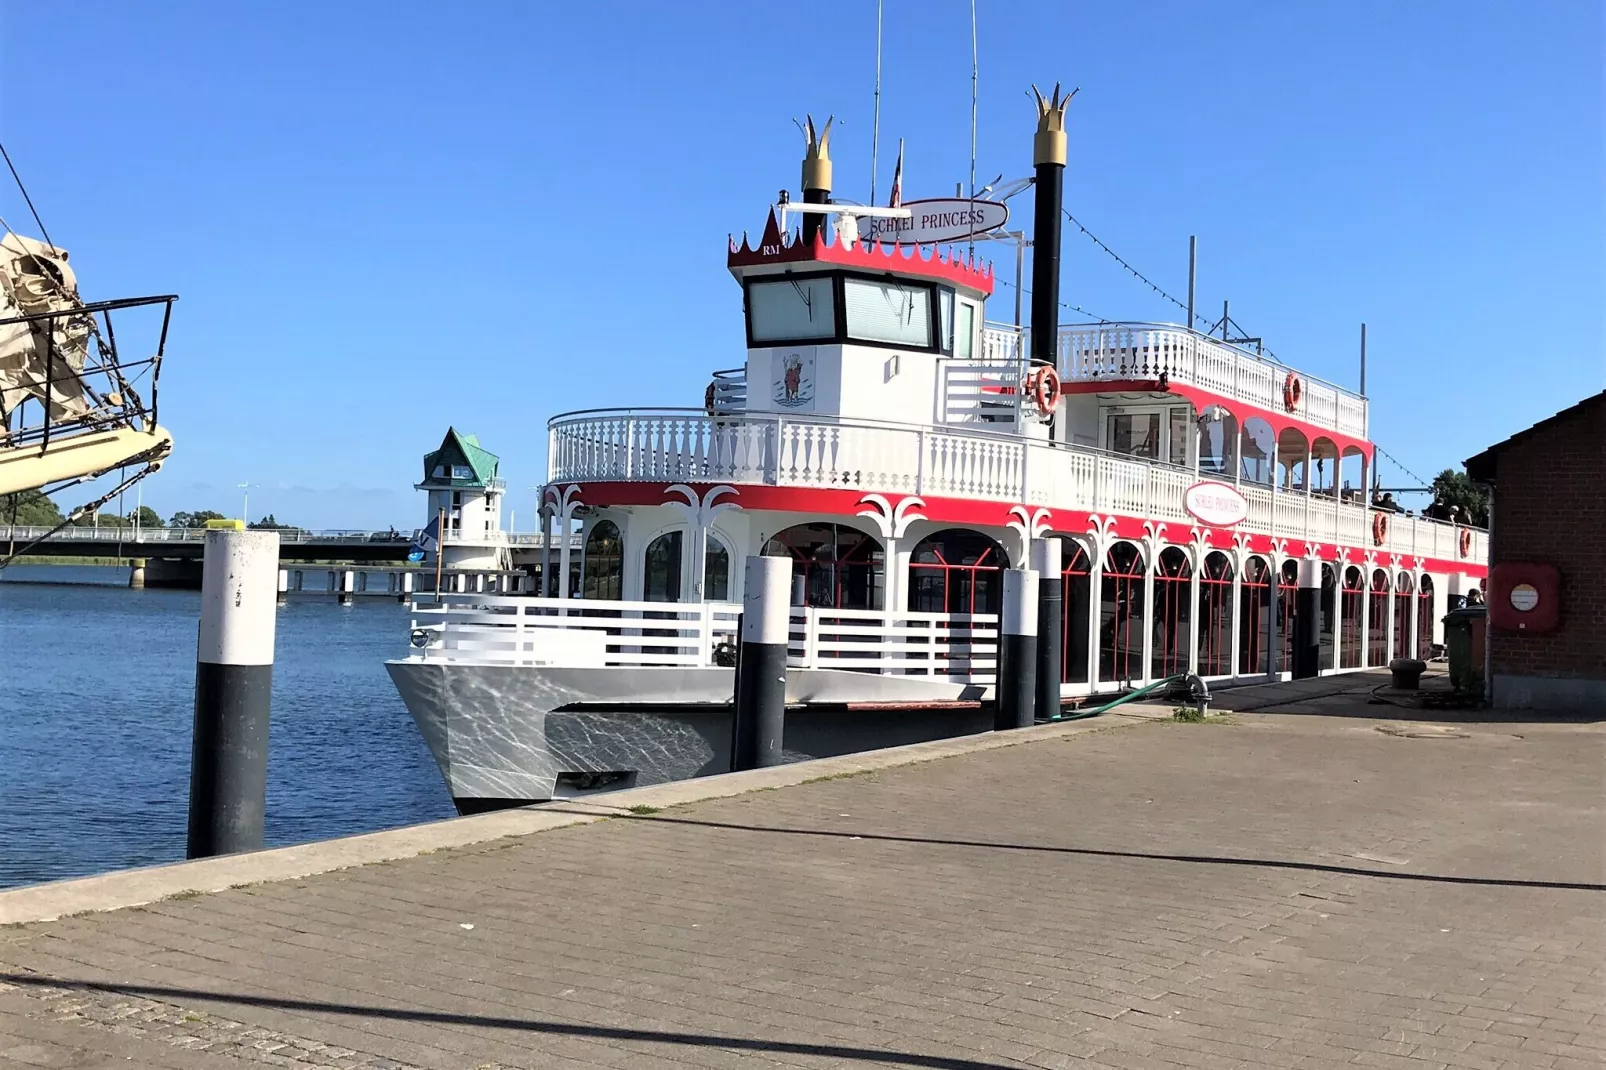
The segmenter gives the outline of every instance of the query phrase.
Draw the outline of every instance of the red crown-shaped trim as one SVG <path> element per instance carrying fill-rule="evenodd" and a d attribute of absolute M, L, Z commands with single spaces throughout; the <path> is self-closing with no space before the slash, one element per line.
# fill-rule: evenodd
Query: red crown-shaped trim
<path fill-rule="evenodd" d="M 963 257 L 951 249 L 946 257 L 938 248 L 862 242 L 851 248 L 831 239 L 830 228 L 823 228 L 810 247 L 800 236 L 782 234 L 776 215 L 772 209 L 758 245 L 752 246 L 745 231 L 739 246 L 733 236 L 729 242 L 728 267 L 734 269 L 750 266 L 813 261 L 875 272 L 893 272 L 947 281 L 991 295 L 994 289 L 994 276 L 991 264 Z"/>

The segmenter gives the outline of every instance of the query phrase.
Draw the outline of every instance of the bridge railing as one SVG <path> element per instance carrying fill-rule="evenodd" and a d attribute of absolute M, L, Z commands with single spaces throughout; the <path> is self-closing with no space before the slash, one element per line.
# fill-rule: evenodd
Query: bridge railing
<path fill-rule="evenodd" d="M 68 526 L 50 535 L 51 527 L 0 524 L 0 540 L 21 542 L 42 539 L 55 542 L 140 543 L 167 542 L 198 542 L 204 539 L 207 528 Z M 323 530 L 279 529 L 281 543 L 299 544 L 320 543 L 368 543 L 398 545 L 410 545 L 418 533 L 340 529 Z"/>

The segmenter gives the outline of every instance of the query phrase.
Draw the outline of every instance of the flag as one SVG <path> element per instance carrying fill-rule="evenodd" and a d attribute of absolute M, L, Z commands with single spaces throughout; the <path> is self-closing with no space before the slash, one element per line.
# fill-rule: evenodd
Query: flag
<path fill-rule="evenodd" d="M 412 549 L 422 554 L 432 552 L 439 547 L 439 530 L 440 518 L 438 513 L 420 533 Z"/>
<path fill-rule="evenodd" d="M 902 200 L 901 181 L 901 176 L 903 160 L 903 140 L 900 138 L 899 149 L 890 194 L 889 207 L 901 207 Z"/>

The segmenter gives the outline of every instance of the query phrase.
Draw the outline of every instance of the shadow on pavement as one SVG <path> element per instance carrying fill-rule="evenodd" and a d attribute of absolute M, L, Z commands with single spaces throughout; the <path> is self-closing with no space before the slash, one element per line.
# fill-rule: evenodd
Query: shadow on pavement
<path fill-rule="evenodd" d="M 1391 871 L 1312 862 L 1205 855 L 1181 854 L 962 840 L 844 830 L 803 829 L 731 823 L 670 816 L 660 813 L 652 814 L 616 813 L 616 819 L 747 832 L 986 849 L 1002 851 L 1040 852 L 1081 856 L 1289 870 L 1393 880 L 1450 884 L 1597 892 L 1606 892 L 1606 884 L 1582 882 L 1473 877 Z M 571 811 L 544 805 L 541 810 L 595 815 L 595 811 Z"/>
<path fill-rule="evenodd" d="M 337 1003 L 127 983 L 107 983 L 15 973 L 0 973 L 0 982 L 35 988 L 56 988 L 141 997 L 156 1000 L 198 1000 L 287 1011 L 346 1015 L 383 1020 L 399 1020 L 614 1041 L 632 1041 L 740 1051 L 804 1055 L 940 1070 L 1013 1070 L 1012 1065 L 950 1056 L 915 1054 L 823 1043 L 801 1043 L 704 1034 L 618 1028 L 507 1017 Z"/>

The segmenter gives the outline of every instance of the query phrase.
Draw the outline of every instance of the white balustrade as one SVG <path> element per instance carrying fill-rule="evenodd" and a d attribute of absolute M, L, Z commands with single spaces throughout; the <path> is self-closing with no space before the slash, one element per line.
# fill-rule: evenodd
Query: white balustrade
<path fill-rule="evenodd" d="M 1125 380 L 1155 380 L 1164 372 L 1170 382 L 1189 384 L 1272 411 L 1285 411 L 1284 386 L 1289 373 L 1298 374 L 1303 389 L 1294 414 L 1304 421 L 1359 439 L 1368 436 L 1367 402 L 1359 395 L 1215 340 L 1175 326 L 1131 324 L 1106 324 L 1065 328 L 1059 337 L 1059 364 L 1062 375 L 1070 381 Z"/>
<path fill-rule="evenodd" d="M 1185 469 L 1007 434 L 756 412 L 739 418 L 687 413 L 578 414 L 553 420 L 550 480 L 717 482 L 832 488 L 987 500 L 1144 517 L 1175 524 L 1193 524 L 1182 503 L 1186 488 L 1202 478 Z M 1283 538 L 1372 547 L 1371 514 L 1358 503 L 1246 483 L 1239 488 L 1249 506 L 1242 530 Z M 1459 526 L 1390 514 L 1383 552 L 1480 563 L 1487 559 L 1486 534 L 1477 530 L 1465 559 L 1459 552 Z"/>

